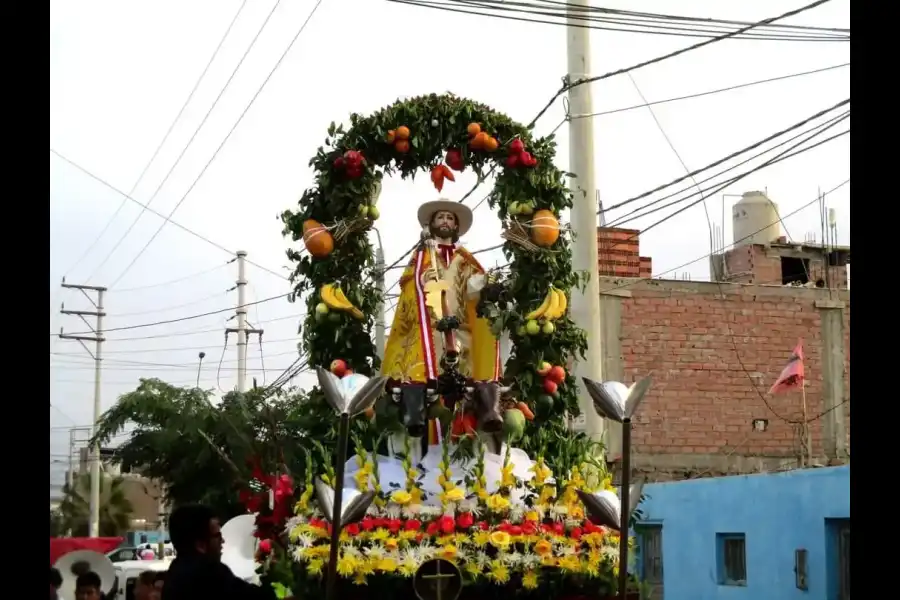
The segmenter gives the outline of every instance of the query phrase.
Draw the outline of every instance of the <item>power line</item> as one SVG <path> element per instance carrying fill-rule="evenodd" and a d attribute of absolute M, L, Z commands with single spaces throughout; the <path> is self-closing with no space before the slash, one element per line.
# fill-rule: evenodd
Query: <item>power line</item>
<path fill-rule="evenodd" d="M 579 6 L 575 12 L 523 2 L 508 2 L 460 0 L 447 0 L 443 2 L 432 0 L 387 0 L 391 2 L 460 14 L 536 24 L 628 33 L 696 38 L 710 38 L 729 30 L 725 26 L 714 22 L 704 22 L 702 26 L 654 17 L 629 18 L 592 15 L 590 10 Z M 811 33 L 804 31 L 780 32 L 775 30 L 754 32 L 744 32 L 734 35 L 732 39 L 762 41 L 801 42 L 850 42 L 850 35 L 833 32 Z M 560 20 L 550 20 L 530 17 L 547 17 Z M 480 9 L 487 12 L 472 10 L 463 10 L 463 8 Z M 606 12 L 616 12 L 605 9 L 597 9 Z M 517 14 L 527 16 L 513 16 Z"/>
<path fill-rule="evenodd" d="M 210 68 L 233 27 L 246 5 L 247 1 L 243 0 L 241 4 L 220 40 L 203 70 L 186 99 L 150 158 L 133 185 L 128 195 L 133 195 L 168 140 L 176 125 L 180 120 Z M 65 274 L 71 273 L 86 257 L 101 239 L 126 204 L 127 196 L 120 204 L 103 228 L 100 233 L 70 269 Z"/>
<path fill-rule="evenodd" d="M 202 119 L 168 171 L 146 203 L 149 206 L 157 196 L 174 172 L 204 126 L 221 99 L 231 84 L 245 60 L 254 47 L 275 11 L 282 1 L 277 0 L 236 65 L 228 78 Z M 97 273 L 114 254 L 117 249 L 144 215 L 146 209 L 143 209 L 135 218 L 116 243 L 106 257 L 94 271 L 91 276 Z M 110 287 L 114 287 L 124 274 L 123 271 Z"/>
<path fill-rule="evenodd" d="M 787 80 L 804 76 L 816 74 L 850 66 L 850 62 L 842 64 L 801 72 L 764 79 L 696 93 L 625 107 L 582 115 L 572 115 L 568 118 L 574 120 L 584 118 L 600 117 L 653 106 L 685 100 L 698 98 L 745 88 L 763 84 Z"/>
<path fill-rule="evenodd" d="M 153 209 L 117 188 L 105 180 L 96 175 L 53 148 L 48 150 L 56 156 L 94 180 L 116 193 L 144 208 L 148 211 L 181 230 L 233 257 L 235 252 L 171 219 L 171 216 L 166 216 Z M 287 280 L 287 276 L 247 259 L 244 260 L 248 263 L 279 278 Z M 112 290 L 119 293 L 137 290 L 164 284 L 154 284 L 149 286 Z M 185 280 L 183 278 L 169 283 Z"/>
<path fill-rule="evenodd" d="M 742 28 L 677 50 L 636 64 L 631 66 L 608 72 L 602 75 L 582 78 L 573 82 L 567 80 L 529 125 L 530 129 L 534 124 L 545 113 L 562 94 L 575 87 L 603 80 L 668 60 L 694 50 L 728 39 L 757 27 L 770 24 L 802 13 L 824 4 L 832 0 L 818 0 L 803 7 L 789 11 L 778 16 L 765 19 L 748 25 Z"/>
<path fill-rule="evenodd" d="M 283 61 L 286 56 L 302 33 L 321 4 L 323 0 L 317 0 L 312 10 L 260 86 L 254 94 L 236 121 L 188 189 L 167 216 L 171 217 L 179 208 L 206 172 L 239 125 Z M 165 220 L 138 253 L 114 281 L 110 287 L 114 287 L 143 254 L 156 238 L 165 226 Z"/>
<path fill-rule="evenodd" d="M 118 318 L 130 316 L 134 316 L 166 312 L 196 305 L 210 300 L 219 298 L 228 294 L 230 290 L 228 291 L 222 291 L 193 300 L 189 302 L 183 303 L 176 305 L 171 305 L 159 308 L 140 311 L 136 311 L 124 313 L 120 313 L 108 314 L 109 317 L 114 317 Z"/>
<path fill-rule="evenodd" d="M 226 262 L 202 271 L 175 279 L 162 282 L 129 288 L 114 290 L 114 292 L 119 293 L 141 291 L 158 287 L 163 287 L 175 284 L 194 279 L 201 276 L 217 271 L 237 260 L 234 258 Z"/>

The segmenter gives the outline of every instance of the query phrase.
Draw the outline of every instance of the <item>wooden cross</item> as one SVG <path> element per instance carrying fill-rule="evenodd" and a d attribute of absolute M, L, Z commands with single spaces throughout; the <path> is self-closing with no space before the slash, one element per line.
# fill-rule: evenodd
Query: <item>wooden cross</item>
<path fill-rule="evenodd" d="M 423 566 L 433 564 L 435 573 L 430 575 L 423 573 L 419 575 L 422 580 L 429 583 L 430 591 L 434 591 L 433 599 L 428 600 L 449 600 L 454 599 L 459 596 L 447 588 L 451 580 L 459 579 L 460 575 L 458 570 L 454 568 L 454 572 L 446 573 L 442 573 L 441 566 L 445 561 L 440 559 L 436 559 L 423 564 Z M 449 598 L 445 599 L 444 594 L 445 591 L 449 592 Z M 418 595 L 422 599 L 421 589 Z"/>

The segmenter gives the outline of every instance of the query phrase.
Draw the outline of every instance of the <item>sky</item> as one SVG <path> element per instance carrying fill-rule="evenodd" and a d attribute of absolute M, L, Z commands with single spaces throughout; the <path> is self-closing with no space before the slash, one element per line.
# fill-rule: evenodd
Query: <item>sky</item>
<path fill-rule="evenodd" d="M 224 343 L 231 312 L 184 319 L 236 305 L 234 250 L 248 252 L 248 300 L 262 300 L 289 292 L 287 247 L 278 215 L 295 204 L 313 176 L 307 164 L 323 140 L 330 121 L 346 121 L 351 112 L 367 114 L 400 99 L 444 91 L 483 102 L 523 123 L 529 122 L 559 88 L 566 69 L 566 28 L 455 14 L 378 0 L 324 0 L 268 82 L 269 73 L 316 4 L 311 0 L 249 0 L 182 116 L 143 178 L 137 182 L 241 5 L 240 0 L 50 2 L 50 147 L 87 171 L 166 216 L 178 205 L 171 219 L 214 243 L 194 236 L 154 215 L 50 152 L 50 332 L 86 330 L 81 320 L 58 311 L 91 308 L 80 292 L 60 289 L 60 282 L 108 286 L 105 327 L 118 328 L 176 319 L 183 321 L 108 333 L 100 394 L 104 410 L 137 385 L 138 377 L 159 377 L 174 384 L 193 385 L 198 378 L 198 352 L 206 353 L 199 370 L 200 386 L 220 392 L 234 388 L 237 358 L 234 334 Z M 666 135 L 688 168 L 697 169 L 849 97 L 848 67 L 657 106 L 636 109 L 594 118 L 596 181 L 603 204 L 610 206 L 686 174 Z M 595 113 L 643 104 L 641 94 L 651 102 L 850 62 L 848 43 L 727 40 L 633 72 L 592 84 Z M 50 336 L 50 484 L 61 481 L 66 467 L 71 427 L 90 425 L 93 403 L 93 362 L 80 344 Z M 849 178 L 849 135 L 804 154 L 754 174 L 724 190 L 728 195 L 764 189 L 786 215 Z M 708 280 L 709 224 L 699 204 L 641 236 L 641 255 L 652 257 L 654 275 Z M 250 307 L 250 323 L 265 330 L 261 345 L 251 339 L 248 375 L 270 383 L 296 359 L 301 307 L 280 298 Z M 379 202 L 385 257 L 391 264 L 417 239 L 416 206 L 439 196 L 424 176 L 416 181 L 387 180 Z M 626 67 L 695 43 L 696 39 L 594 30 L 590 36 L 593 75 Z M 696 0 L 677 4 L 678 15 L 754 21 L 774 16 L 805 3 L 776 0 L 726 3 Z M 485 203 L 475 210 L 475 225 L 462 242 L 470 251 L 499 244 L 500 225 Z M 834 0 L 786 23 L 849 28 L 849 0 Z M 819 212 L 812 206 L 784 220 L 790 236 L 800 240 L 819 231 Z M 838 243 L 849 244 L 849 185 L 826 198 L 838 217 Z M 711 223 L 731 242 L 730 206 L 736 197 L 707 199 Z M 662 13 L 676 10 L 664 0 L 603 0 L 603 7 Z M 537 135 L 550 134 L 566 117 L 559 100 L 536 124 Z M 442 195 L 459 200 L 476 182 L 470 172 L 445 188 Z M 558 128 L 558 167 L 568 169 L 568 124 Z M 204 167 L 262 85 L 262 90 L 209 167 Z M 231 75 L 273 7 L 274 14 L 235 74 Z M 506 263 L 499 251 L 479 255 L 486 267 Z M 640 230 L 659 218 L 659 213 L 624 225 Z M 490 191 L 490 180 L 471 195 L 470 207 Z M 231 82 L 198 133 L 194 134 L 230 77 Z M 293 383 L 311 386 L 310 375 L 301 375 Z"/>

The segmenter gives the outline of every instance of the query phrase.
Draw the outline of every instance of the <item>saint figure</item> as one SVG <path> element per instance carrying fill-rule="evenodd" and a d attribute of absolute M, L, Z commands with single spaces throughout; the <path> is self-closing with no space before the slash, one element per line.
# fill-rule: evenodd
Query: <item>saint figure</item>
<path fill-rule="evenodd" d="M 477 317 L 476 310 L 480 293 L 486 282 L 486 271 L 471 254 L 456 242 L 470 229 L 473 220 L 472 211 L 462 203 L 441 199 L 423 204 L 418 211 L 418 222 L 427 232 L 426 240 L 414 253 L 400 280 L 400 294 L 384 354 L 382 374 L 393 380 L 422 383 L 437 379 L 441 372 L 441 360 L 449 351 L 459 352 L 458 370 L 463 376 L 477 380 L 498 380 L 501 374 L 499 345 L 486 319 Z M 444 317 L 456 317 L 460 326 L 451 332 L 451 343 L 456 347 L 448 348 L 445 336 L 436 326 L 440 316 L 428 305 L 427 286 L 432 281 L 446 282 L 446 290 L 443 295 Z"/>

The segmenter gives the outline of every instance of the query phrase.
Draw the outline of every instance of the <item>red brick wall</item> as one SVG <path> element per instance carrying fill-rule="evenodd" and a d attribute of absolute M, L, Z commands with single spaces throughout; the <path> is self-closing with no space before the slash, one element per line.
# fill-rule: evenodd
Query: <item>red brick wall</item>
<path fill-rule="evenodd" d="M 819 415 L 824 409 L 821 395 L 820 342 L 820 317 L 814 301 L 829 297 L 825 290 L 762 286 L 668 281 L 642 281 L 628 287 L 632 297 L 622 298 L 621 339 L 625 382 L 653 373 L 654 383 L 637 416 L 633 434 L 636 455 L 727 455 L 795 458 L 799 438 L 794 426 L 783 421 L 765 406 L 761 393 L 779 416 L 793 420 L 802 419 L 800 391 L 771 397 L 766 393 L 786 363 L 798 338 L 803 338 L 806 359 L 808 415 Z M 840 292 L 845 302 L 845 380 L 849 399 L 849 292 Z M 810 423 L 814 456 L 822 456 L 822 419 Z M 752 432 L 752 419 L 769 419 L 766 432 Z M 845 405 L 846 425 L 849 433 L 849 402 Z"/>
<path fill-rule="evenodd" d="M 734 249 L 725 253 L 726 273 L 729 282 L 765 285 L 780 285 L 782 281 L 782 272 L 781 259 L 778 254 L 778 250 L 761 245 L 746 245 Z M 814 282 L 818 279 L 825 279 L 825 262 L 823 258 L 814 254 L 810 254 L 808 273 L 809 279 Z M 829 267 L 830 285 L 836 289 L 847 289 L 846 267 Z"/>
<path fill-rule="evenodd" d="M 597 232 L 598 256 L 598 271 L 601 276 L 618 277 L 651 277 L 652 261 L 649 257 L 640 257 L 639 246 L 639 230 L 610 227 L 598 227 Z"/>

